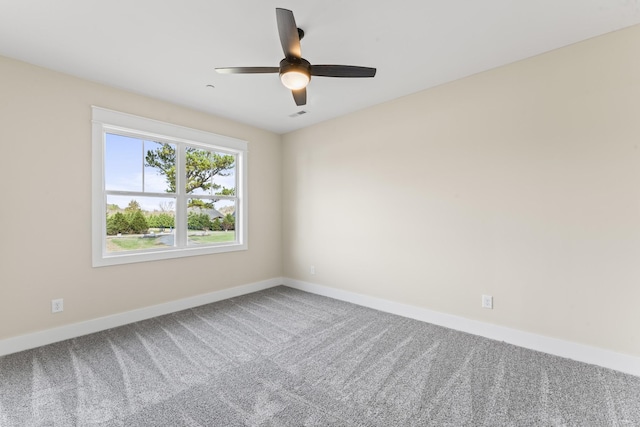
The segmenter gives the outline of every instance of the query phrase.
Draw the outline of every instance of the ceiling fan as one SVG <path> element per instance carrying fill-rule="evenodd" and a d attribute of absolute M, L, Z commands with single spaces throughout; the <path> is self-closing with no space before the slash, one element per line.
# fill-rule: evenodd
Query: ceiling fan
<path fill-rule="evenodd" d="M 276 14 L 278 30 L 281 43 L 285 56 L 277 67 L 236 67 L 216 68 L 217 73 L 228 74 L 245 74 L 278 73 L 284 86 L 291 90 L 297 106 L 306 105 L 306 88 L 312 76 L 350 78 L 357 78 L 374 77 L 376 73 L 376 68 L 342 65 L 312 65 L 305 59 L 301 57 L 300 41 L 304 36 L 304 31 L 298 28 L 291 10 L 276 7 Z"/>

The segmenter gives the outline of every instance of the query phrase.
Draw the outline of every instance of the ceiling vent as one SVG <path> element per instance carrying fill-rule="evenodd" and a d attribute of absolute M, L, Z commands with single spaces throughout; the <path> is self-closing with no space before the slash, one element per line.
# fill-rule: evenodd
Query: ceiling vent
<path fill-rule="evenodd" d="M 307 113 L 307 111 L 303 110 L 301 110 L 297 112 L 289 115 L 289 117 L 293 118 L 298 117 Z"/>

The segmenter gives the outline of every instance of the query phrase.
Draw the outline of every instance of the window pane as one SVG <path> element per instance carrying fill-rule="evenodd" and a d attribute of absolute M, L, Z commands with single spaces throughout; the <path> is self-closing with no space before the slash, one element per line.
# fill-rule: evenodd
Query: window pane
<path fill-rule="evenodd" d="M 142 173 L 143 163 L 142 152 L 143 148 L 142 141 L 138 139 L 119 135 L 106 133 L 105 136 L 105 157 L 104 161 L 105 169 L 105 186 L 106 190 L 136 191 L 142 191 Z"/>
<path fill-rule="evenodd" d="M 236 196 L 236 156 L 219 153 L 216 153 L 219 159 L 219 163 L 225 165 L 226 169 L 219 171 L 213 178 L 213 194 L 218 195 Z"/>
<path fill-rule="evenodd" d="M 175 193 L 176 153 L 176 146 L 168 143 L 162 143 L 151 141 L 144 141 L 144 148 L 145 157 L 144 170 L 144 192 L 169 193 Z"/>
<path fill-rule="evenodd" d="M 105 189 L 109 191 L 139 191 L 160 193 L 167 192 L 175 193 L 175 145 L 171 144 L 148 141 L 120 135 L 106 133 L 105 153 Z"/>
<path fill-rule="evenodd" d="M 145 250 L 170 247 L 174 247 L 175 209 L 176 202 L 174 198 L 134 197 L 107 195 L 106 244 L 106 252 L 115 252 Z"/>
<path fill-rule="evenodd" d="M 188 215 L 187 219 L 188 227 L 188 245 L 210 245 L 233 242 L 236 242 L 235 223 L 235 200 L 201 199 L 189 199 L 188 204 Z"/>
<path fill-rule="evenodd" d="M 235 191 L 235 156 L 197 148 L 189 147 L 185 148 L 186 158 L 186 181 L 185 188 L 187 194 L 206 195 L 214 195 L 218 194 L 233 195 Z"/>

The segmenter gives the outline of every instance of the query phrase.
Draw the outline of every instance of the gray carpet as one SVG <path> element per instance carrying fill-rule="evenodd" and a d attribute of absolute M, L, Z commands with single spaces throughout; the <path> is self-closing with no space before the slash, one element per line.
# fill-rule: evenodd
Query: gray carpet
<path fill-rule="evenodd" d="M 0 358 L 0 426 L 556 426 L 640 426 L 640 378 L 505 344 L 284 287 L 279 287 Z"/>

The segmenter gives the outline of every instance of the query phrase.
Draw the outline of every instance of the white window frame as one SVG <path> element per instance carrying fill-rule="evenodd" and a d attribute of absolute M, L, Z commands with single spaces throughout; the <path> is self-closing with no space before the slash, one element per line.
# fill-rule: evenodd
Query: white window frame
<path fill-rule="evenodd" d="M 129 114 L 92 106 L 92 267 L 97 267 L 193 256 L 244 250 L 248 250 L 247 237 L 248 224 L 247 197 L 247 166 L 248 142 L 237 139 Z M 180 215 L 177 211 L 176 234 L 176 246 L 164 249 L 155 249 L 146 251 L 106 252 L 106 234 L 107 194 L 105 188 L 105 133 L 127 134 L 136 138 L 166 142 L 176 144 L 181 148 L 188 146 L 222 151 L 234 154 L 236 158 L 236 174 L 237 180 L 236 195 L 236 241 L 230 243 L 201 246 L 188 246 L 186 236 L 179 237 L 181 232 L 186 232 L 186 211 Z M 176 175 L 176 199 L 190 197 L 179 184 L 184 180 L 180 177 L 184 170 L 181 149 L 176 149 L 179 174 Z"/>

